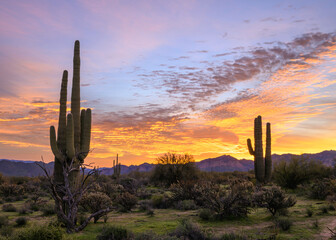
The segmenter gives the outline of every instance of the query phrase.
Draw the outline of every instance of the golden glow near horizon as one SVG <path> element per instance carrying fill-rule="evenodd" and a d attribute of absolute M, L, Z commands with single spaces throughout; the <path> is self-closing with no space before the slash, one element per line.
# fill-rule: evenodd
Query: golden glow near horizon
<path fill-rule="evenodd" d="M 226 154 L 239 158 L 251 159 L 246 146 L 246 138 L 253 138 L 254 118 L 261 114 L 264 129 L 267 121 L 272 125 L 272 152 L 277 154 L 288 153 L 301 154 L 336 149 L 336 33 L 330 23 L 336 21 L 335 11 L 336 3 L 330 0 L 326 5 L 308 1 L 287 6 L 280 0 L 268 5 L 260 3 L 243 3 L 258 8 L 257 12 L 243 10 L 241 0 L 227 5 L 220 1 L 213 1 L 211 5 L 201 1 L 166 2 L 162 3 L 143 1 L 129 3 L 79 0 L 80 9 L 73 3 L 59 0 L 57 9 L 50 3 L 39 4 L 15 3 L 6 0 L 0 6 L 1 35 L 0 40 L 0 70 L 2 74 L 0 81 L 0 158 L 39 161 L 42 155 L 46 162 L 54 160 L 49 145 L 49 125 L 57 126 L 61 77 L 63 69 L 69 69 L 68 100 L 71 92 L 72 49 L 74 40 L 79 39 L 81 43 L 81 106 L 93 108 L 92 151 L 86 160 L 102 167 L 112 167 L 112 161 L 118 152 L 122 164 L 128 165 L 154 161 L 157 156 L 169 151 L 192 154 L 197 161 Z M 242 11 L 226 15 L 221 13 L 231 8 Z M 58 19 L 60 12 L 64 18 Z"/>

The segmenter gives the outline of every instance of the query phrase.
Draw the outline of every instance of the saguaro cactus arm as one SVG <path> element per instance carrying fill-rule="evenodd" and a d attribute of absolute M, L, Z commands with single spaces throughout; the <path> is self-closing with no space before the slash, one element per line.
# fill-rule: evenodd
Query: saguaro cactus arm
<path fill-rule="evenodd" d="M 269 123 L 267 123 L 266 128 L 266 144 L 265 161 L 265 180 L 268 181 L 271 179 L 272 171 L 272 167 L 271 150 L 271 124 Z"/>
<path fill-rule="evenodd" d="M 88 154 L 90 149 L 91 128 L 92 116 L 91 109 L 88 108 L 87 110 L 82 109 L 81 114 L 81 148 L 80 152 L 81 152 L 80 156 L 80 160 L 83 161 Z"/>
<path fill-rule="evenodd" d="M 53 153 L 57 160 L 62 161 L 63 159 L 64 158 L 57 145 L 56 139 L 56 135 L 54 126 L 51 126 L 50 129 L 50 143 L 51 149 Z"/>
<path fill-rule="evenodd" d="M 247 139 L 247 143 L 248 149 L 250 154 L 254 156 L 255 154 L 255 153 L 252 146 L 251 139 Z"/>

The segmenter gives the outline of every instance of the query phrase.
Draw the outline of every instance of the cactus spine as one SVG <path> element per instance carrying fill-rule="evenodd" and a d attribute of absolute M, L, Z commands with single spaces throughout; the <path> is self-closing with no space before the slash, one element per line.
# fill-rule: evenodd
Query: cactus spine
<path fill-rule="evenodd" d="M 54 174 L 54 179 L 57 183 L 62 184 L 64 179 L 63 174 L 63 168 L 65 161 L 69 164 L 74 159 L 74 167 L 79 169 L 79 166 L 84 160 L 88 154 L 90 148 L 91 126 L 91 109 L 83 109 L 80 113 L 80 44 L 78 40 L 75 43 L 73 65 L 73 81 L 71 101 L 71 113 L 67 114 L 67 92 L 68 72 L 65 70 L 63 74 L 60 95 L 60 106 L 58 128 L 57 135 L 57 139 L 56 141 L 55 126 L 50 126 L 50 143 L 51 149 L 55 157 Z M 73 171 L 69 177 L 71 183 L 75 184 L 77 179 L 78 171 Z"/>
<path fill-rule="evenodd" d="M 113 160 L 113 176 L 117 178 L 120 176 L 121 170 L 121 163 L 118 163 L 118 155 L 117 153 L 116 160 Z"/>
<path fill-rule="evenodd" d="M 271 177 L 272 170 L 271 147 L 271 127 L 270 123 L 266 123 L 266 145 L 265 158 L 264 160 L 263 153 L 262 130 L 262 119 L 259 115 L 254 121 L 254 132 L 255 144 L 255 148 L 252 147 L 251 139 L 248 139 L 247 142 L 248 149 L 250 154 L 254 156 L 254 165 L 255 175 L 258 182 L 263 183 L 270 181 Z"/>

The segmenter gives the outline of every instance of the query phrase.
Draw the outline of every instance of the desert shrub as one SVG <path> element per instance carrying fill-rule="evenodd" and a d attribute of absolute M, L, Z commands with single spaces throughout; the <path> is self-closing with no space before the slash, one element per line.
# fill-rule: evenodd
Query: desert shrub
<path fill-rule="evenodd" d="M 13 235 L 14 230 L 12 226 L 8 225 L 6 226 L 4 226 L 0 228 L 0 237 L 2 237 L 7 240 Z"/>
<path fill-rule="evenodd" d="M 219 239 L 220 240 L 248 240 L 248 238 L 246 236 L 235 233 L 226 233 L 222 235 Z"/>
<path fill-rule="evenodd" d="M 151 182 L 152 182 L 158 185 L 163 185 L 169 187 L 170 185 L 179 181 L 192 180 L 197 179 L 199 171 L 195 165 L 193 156 L 188 154 L 179 154 L 169 152 L 157 158 L 157 164 L 154 169 L 151 178 Z"/>
<path fill-rule="evenodd" d="M 124 192 L 117 197 L 116 202 L 119 206 L 121 211 L 125 212 L 129 211 L 133 208 L 134 208 L 138 201 L 136 196 L 128 192 Z"/>
<path fill-rule="evenodd" d="M 206 240 L 211 239 L 205 232 L 198 224 L 193 222 L 188 219 L 183 219 L 172 234 L 173 235 L 179 238 L 191 240 Z"/>
<path fill-rule="evenodd" d="M 152 208 L 152 202 L 149 200 L 142 200 L 138 202 L 139 206 L 139 208 L 141 211 L 145 211 L 151 208 Z"/>
<path fill-rule="evenodd" d="M 137 197 L 140 199 L 146 200 L 144 199 L 150 199 L 153 193 L 152 193 L 151 189 L 148 189 L 144 187 L 143 187 L 139 189 L 138 189 L 137 193 Z"/>
<path fill-rule="evenodd" d="M 17 226 L 23 226 L 27 224 L 27 219 L 24 217 L 20 217 L 15 220 Z"/>
<path fill-rule="evenodd" d="M 177 201 L 190 200 L 196 200 L 198 196 L 197 195 L 197 191 L 195 191 L 195 186 L 201 184 L 203 184 L 190 179 L 189 181 L 180 181 L 171 185 L 169 189 L 172 193 L 172 199 L 177 202 Z"/>
<path fill-rule="evenodd" d="M 112 204 L 111 200 L 110 199 L 106 194 L 98 192 L 94 193 L 93 192 L 91 193 L 85 194 L 82 198 L 80 202 L 80 206 L 87 211 L 91 212 L 89 213 L 94 213 L 100 210 L 105 209 L 111 206 Z M 94 217 L 94 223 L 95 223 L 105 214 L 101 214 Z"/>
<path fill-rule="evenodd" d="M 280 210 L 286 209 L 295 205 L 296 201 L 294 197 L 289 196 L 289 197 L 282 191 L 280 187 L 276 186 L 272 186 L 269 188 L 263 187 L 259 190 L 254 193 L 253 198 L 254 202 L 256 206 L 265 208 L 274 216 Z"/>
<path fill-rule="evenodd" d="M 177 238 L 176 236 L 162 235 L 158 235 L 155 233 L 151 231 L 149 231 L 147 232 L 141 233 L 136 236 L 135 239 L 136 240 L 181 240 L 181 238 Z"/>
<path fill-rule="evenodd" d="M 229 217 L 246 217 L 250 210 L 252 206 L 251 189 L 249 184 L 241 183 L 230 185 L 224 188 L 216 184 L 208 183 L 197 187 L 198 197 L 198 202 L 204 206 L 204 207 L 209 209 L 216 213 L 217 218 L 221 219 Z"/>
<path fill-rule="evenodd" d="M 152 205 L 154 208 L 163 209 L 169 208 L 172 204 L 172 202 L 170 198 L 165 194 L 160 194 L 158 195 L 153 195 L 151 199 Z"/>
<path fill-rule="evenodd" d="M 319 208 L 321 212 L 321 214 L 328 214 L 329 210 L 328 206 L 324 205 Z"/>
<path fill-rule="evenodd" d="M 62 240 L 63 238 L 63 231 L 61 228 L 53 226 L 31 226 L 33 227 L 25 228 L 15 233 L 11 239 L 12 240 Z"/>
<path fill-rule="evenodd" d="M 16 207 L 12 204 L 5 204 L 2 206 L 2 210 L 5 212 L 16 212 L 17 211 Z"/>
<path fill-rule="evenodd" d="M 0 184 L 0 195 L 6 198 L 9 197 L 22 196 L 24 192 L 24 190 L 22 186 L 16 184 L 6 183 L 7 182 Z"/>
<path fill-rule="evenodd" d="M 120 178 L 118 181 L 118 182 L 122 187 L 123 185 L 124 190 L 132 194 L 135 194 L 137 190 L 138 186 L 138 183 L 136 179 L 128 177 L 124 177 L 126 178 Z"/>
<path fill-rule="evenodd" d="M 206 221 L 211 219 L 213 215 L 213 212 L 209 209 L 201 209 L 198 214 L 198 215 L 202 220 L 206 220 Z"/>
<path fill-rule="evenodd" d="M 326 179 L 318 179 L 311 184 L 309 190 L 309 197 L 313 198 L 314 199 L 325 200 L 327 196 L 332 195 L 336 190 L 336 181 L 328 178 L 324 178 Z"/>
<path fill-rule="evenodd" d="M 132 234 L 126 229 L 122 227 L 114 226 L 104 226 L 101 231 L 101 233 L 97 236 L 97 240 L 127 240 L 131 239 Z"/>
<path fill-rule="evenodd" d="M 293 224 L 293 223 L 290 219 L 286 218 L 278 218 L 276 221 L 276 226 L 280 228 L 284 231 L 286 231 L 290 230 L 290 229 Z"/>
<path fill-rule="evenodd" d="M 320 162 L 303 158 L 294 157 L 288 162 L 284 161 L 278 162 L 280 163 L 275 164 L 273 171 L 273 179 L 279 186 L 287 188 L 294 189 L 299 185 L 314 179 L 314 180 L 323 178 L 331 176 L 331 168 L 324 165 Z"/>
<path fill-rule="evenodd" d="M 193 210 L 197 209 L 197 206 L 194 200 L 182 200 L 184 201 L 180 201 L 176 203 L 175 208 L 181 210 Z"/>
<path fill-rule="evenodd" d="M 150 208 L 146 210 L 146 215 L 150 216 L 150 217 L 154 216 L 155 212 L 154 209 Z"/>
<path fill-rule="evenodd" d="M 329 203 L 328 208 L 330 211 L 335 211 L 336 210 L 335 205 L 331 204 L 330 205 Z"/>
<path fill-rule="evenodd" d="M 306 213 L 307 217 L 312 217 L 313 213 L 313 210 L 310 208 L 306 208 Z"/>
<path fill-rule="evenodd" d="M 331 203 L 336 203 L 336 193 L 333 194 L 329 196 L 328 196 L 326 200 Z"/>
<path fill-rule="evenodd" d="M 9 224 L 8 217 L 6 216 L 1 215 L 0 218 L 0 228 L 4 226 L 7 226 Z"/>
<path fill-rule="evenodd" d="M 40 208 L 40 209 L 42 212 L 44 216 L 50 216 L 56 214 L 55 208 L 54 204 L 48 203 L 43 205 Z"/>
<path fill-rule="evenodd" d="M 89 216 L 85 213 L 81 212 L 77 215 L 77 220 L 80 225 L 81 225 L 85 222 L 88 217 Z"/>
<path fill-rule="evenodd" d="M 27 207 L 23 206 L 22 209 L 21 207 L 19 211 L 18 211 L 20 215 L 24 215 L 29 213 L 29 211 Z"/>

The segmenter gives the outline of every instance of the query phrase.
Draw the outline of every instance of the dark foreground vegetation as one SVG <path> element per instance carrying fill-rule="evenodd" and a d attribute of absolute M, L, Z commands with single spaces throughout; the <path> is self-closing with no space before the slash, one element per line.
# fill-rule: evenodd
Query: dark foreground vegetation
<path fill-rule="evenodd" d="M 336 187 L 335 168 L 327 167 L 317 162 L 300 159 L 293 159 L 288 163 L 282 162 L 274 167 L 272 180 L 266 185 L 257 183 L 253 172 L 210 173 L 198 171 L 194 165 L 192 156 L 168 153 L 158 160 L 163 162 L 152 172 L 147 173 L 133 172 L 127 175 L 115 174 L 111 176 L 94 174 L 87 180 L 88 189 L 79 202 L 76 225 L 80 226 L 91 214 L 107 207 L 112 210 L 95 216 L 83 231 L 67 235 L 63 223 L 59 222 L 55 213 L 55 203 L 50 196 L 50 187 L 46 177 L 8 177 L 0 176 L 0 239 L 145 239 L 290 239 L 327 239 L 332 237 L 336 221 Z"/>

